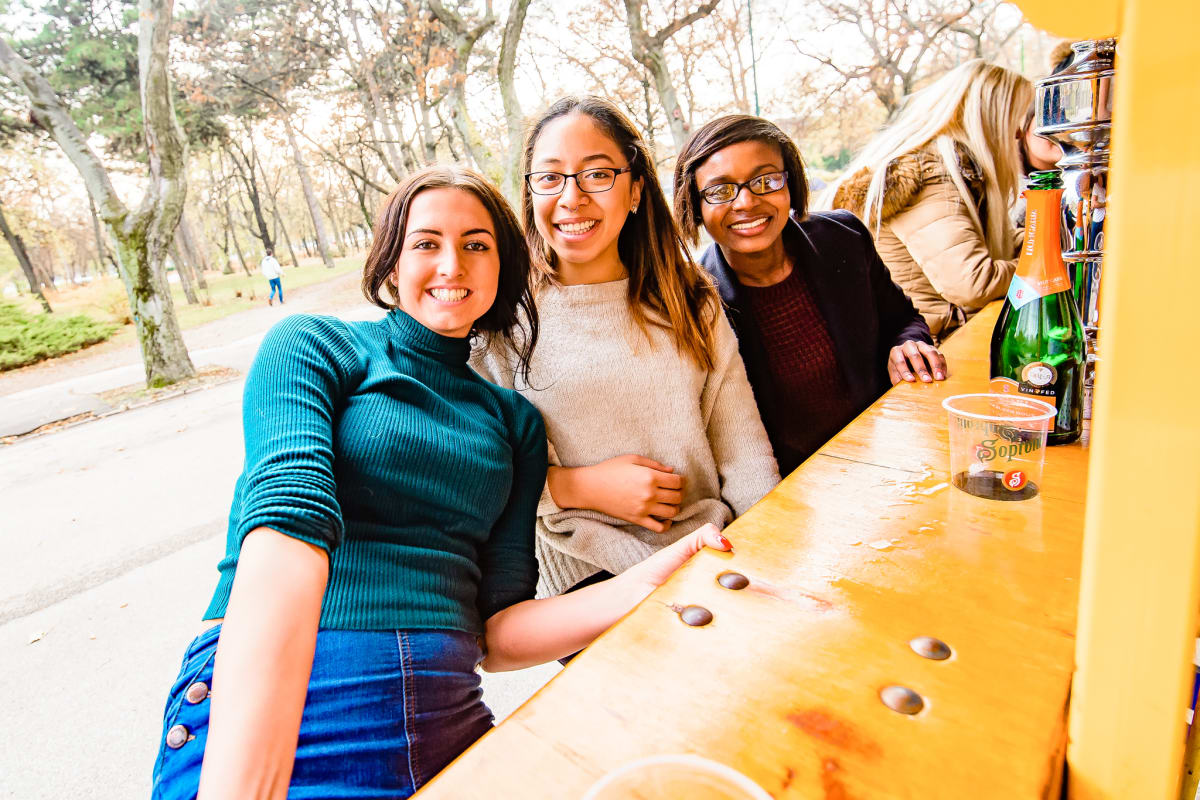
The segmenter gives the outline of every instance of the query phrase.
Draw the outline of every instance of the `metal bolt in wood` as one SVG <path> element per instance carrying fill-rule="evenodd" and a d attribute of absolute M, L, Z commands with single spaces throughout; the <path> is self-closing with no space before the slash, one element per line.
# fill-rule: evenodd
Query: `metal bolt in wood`
<path fill-rule="evenodd" d="M 895 685 L 885 687 L 880 690 L 880 698 L 887 707 L 898 713 L 909 715 L 914 715 L 923 710 L 925 704 L 923 698 L 916 692 L 906 687 Z"/>
<path fill-rule="evenodd" d="M 950 647 L 944 642 L 936 638 L 927 636 L 923 636 L 912 639 L 909 643 L 911 649 L 919 655 L 925 658 L 939 661 L 948 659 L 952 654 Z"/>

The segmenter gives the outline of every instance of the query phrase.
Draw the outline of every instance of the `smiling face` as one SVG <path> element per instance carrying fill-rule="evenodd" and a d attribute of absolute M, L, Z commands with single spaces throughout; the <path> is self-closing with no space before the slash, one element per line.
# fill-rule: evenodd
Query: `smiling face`
<path fill-rule="evenodd" d="M 559 195 L 531 195 L 535 228 L 557 256 L 560 268 L 580 268 L 608 272 L 620 267 L 617 248 L 619 235 L 630 211 L 640 201 L 642 182 L 628 172 L 617 175 L 611 190 L 589 193 L 581 192 L 575 179 L 568 180 Z M 530 164 L 530 172 L 551 171 L 569 174 L 600 167 L 621 168 L 629 166 L 629 158 L 590 116 L 580 113 L 570 113 L 552 120 L 543 127 L 535 143 Z"/>
<path fill-rule="evenodd" d="M 488 311 L 496 299 L 500 265 L 493 220 L 481 201 L 468 190 L 438 188 L 421 191 L 411 200 L 402 248 L 391 279 L 395 287 L 398 306 L 428 329 L 445 336 L 464 337 L 468 335 L 476 321 Z"/>
<path fill-rule="evenodd" d="M 790 192 L 786 184 L 783 189 L 764 195 L 756 195 L 746 187 L 741 188 L 732 202 L 713 205 L 701 199 L 699 204 L 704 228 L 726 254 L 754 255 L 782 247 L 781 235 L 788 220 L 791 202 Z M 786 167 L 779 147 L 767 142 L 753 140 L 735 143 L 713 153 L 695 170 L 695 181 L 698 191 L 720 183 L 742 183 L 764 174 L 783 171 Z"/>

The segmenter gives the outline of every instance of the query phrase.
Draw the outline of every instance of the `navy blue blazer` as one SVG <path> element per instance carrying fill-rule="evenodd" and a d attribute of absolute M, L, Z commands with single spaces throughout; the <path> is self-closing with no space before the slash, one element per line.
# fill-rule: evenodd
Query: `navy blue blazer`
<path fill-rule="evenodd" d="M 891 276 L 876 250 L 871 235 L 863 223 L 849 211 L 812 212 L 802 221 L 790 219 L 783 233 L 785 248 L 811 288 L 832 339 L 837 359 L 856 416 L 892 386 L 886 369 L 889 349 L 911 339 L 933 344 L 927 324 Z M 788 411 L 772 408 L 771 380 L 764 345 L 741 287 L 718 246 L 714 243 L 701 255 L 700 262 L 716 282 L 730 322 L 738 337 L 739 347 L 767 432 L 772 432 L 777 414 Z M 782 473 L 790 472 L 808 453 L 792 464 L 774 441 Z M 828 421 L 831 430 L 839 430 L 854 417 L 839 421 Z"/>

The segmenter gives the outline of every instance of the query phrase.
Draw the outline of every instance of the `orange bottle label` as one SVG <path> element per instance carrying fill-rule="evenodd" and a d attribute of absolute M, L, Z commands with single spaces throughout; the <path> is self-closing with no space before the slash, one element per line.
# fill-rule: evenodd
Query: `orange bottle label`
<path fill-rule="evenodd" d="M 1008 298 L 1017 310 L 1035 299 L 1070 290 L 1070 278 L 1061 257 L 1061 189 L 1047 190 L 1029 190 L 1025 192 L 1027 212 L 1024 244 L 1020 253 L 1015 275 L 1008 290 Z"/>

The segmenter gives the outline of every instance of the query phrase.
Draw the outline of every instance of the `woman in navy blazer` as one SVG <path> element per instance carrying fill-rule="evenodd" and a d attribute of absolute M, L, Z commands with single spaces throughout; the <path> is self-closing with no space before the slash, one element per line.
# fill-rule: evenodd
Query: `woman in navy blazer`
<path fill-rule="evenodd" d="M 807 213 L 807 182 L 797 146 L 775 124 L 755 116 L 735 115 L 718 118 L 698 129 L 683 148 L 675 167 L 675 214 L 683 232 L 697 242 L 701 225 L 715 241 L 699 259 L 716 282 L 734 328 L 754 393 L 782 473 L 786 475 L 897 381 L 941 381 L 949 374 L 945 360 L 935 347 L 926 323 L 886 270 L 864 225 L 848 211 Z"/>

